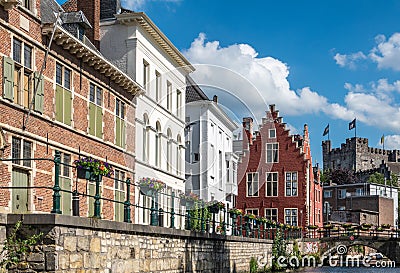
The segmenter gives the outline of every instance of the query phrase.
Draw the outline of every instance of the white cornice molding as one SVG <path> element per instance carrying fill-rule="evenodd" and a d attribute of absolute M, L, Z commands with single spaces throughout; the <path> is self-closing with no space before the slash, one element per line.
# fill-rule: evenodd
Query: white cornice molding
<path fill-rule="evenodd" d="M 127 13 L 119 14 L 115 15 L 119 23 L 126 25 L 130 25 L 136 22 L 146 31 L 152 36 L 152 37 L 168 55 L 172 57 L 172 58 L 177 64 L 185 69 L 189 73 L 193 72 L 195 69 L 187 59 L 183 55 L 151 20 L 144 12 L 135 12 L 133 13 Z"/>
<path fill-rule="evenodd" d="M 61 27 L 57 25 L 55 32 L 54 38 L 54 42 L 68 51 L 79 59 L 91 66 L 102 74 L 103 74 L 107 77 L 110 77 L 110 79 L 128 92 L 134 95 L 141 95 L 145 93 L 145 90 L 136 82 L 110 62 L 99 53 L 85 45 L 84 43 L 72 35 L 67 31 Z M 53 29 L 54 25 L 45 25 L 42 29 L 42 34 L 44 35 L 51 36 Z"/>

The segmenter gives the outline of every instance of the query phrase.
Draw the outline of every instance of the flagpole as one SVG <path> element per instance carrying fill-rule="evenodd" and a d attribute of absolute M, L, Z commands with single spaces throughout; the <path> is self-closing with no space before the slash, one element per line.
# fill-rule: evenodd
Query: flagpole
<path fill-rule="evenodd" d="M 355 131 L 355 140 L 357 137 L 356 138 L 357 134 L 356 133 L 357 131 L 356 118 L 355 119 L 355 129 L 354 127 Z"/>

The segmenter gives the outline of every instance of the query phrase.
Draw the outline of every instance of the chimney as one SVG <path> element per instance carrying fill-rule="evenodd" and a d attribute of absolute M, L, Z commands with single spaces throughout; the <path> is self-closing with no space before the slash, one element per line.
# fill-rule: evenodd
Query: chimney
<path fill-rule="evenodd" d="M 101 48 L 100 47 L 100 0 L 77 0 L 77 9 L 83 11 L 86 17 L 89 21 L 92 27 L 92 29 L 88 29 L 85 34 L 86 34 L 86 37 L 90 39 L 90 40 L 97 49 Z M 69 0 L 72 1 L 74 0 Z"/>
<path fill-rule="evenodd" d="M 249 142 L 249 145 L 252 145 L 253 143 L 253 119 L 250 117 L 245 117 L 247 118 L 243 118 L 243 127 L 246 135 Z"/>
<path fill-rule="evenodd" d="M 115 18 L 114 14 L 119 14 L 121 11 L 121 1 L 119 0 L 101 0 L 100 7 L 101 10 L 100 15 L 100 20 L 113 19 Z"/>
<path fill-rule="evenodd" d="M 214 101 L 217 105 L 218 101 L 218 97 L 219 96 L 215 95 L 213 97 L 213 103 Z"/>

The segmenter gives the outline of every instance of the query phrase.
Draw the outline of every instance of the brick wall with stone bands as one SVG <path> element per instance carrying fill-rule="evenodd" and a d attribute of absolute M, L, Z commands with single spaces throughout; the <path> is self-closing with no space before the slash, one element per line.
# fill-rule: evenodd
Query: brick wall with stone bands
<path fill-rule="evenodd" d="M 25 227 L 29 227 L 31 231 L 44 233 L 43 241 L 27 258 L 27 263 L 21 264 L 17 272 L 102 272 L 106 273 L 157 272 L 207 272 L 211 273 L 220 272 L 248 272 L 250 257 L 271 257 L 272 247 L 272 241 L 219 235 L 215 234 L 205 234 L 189 231 L 115 222 L 111 221 L 52 214 L 41 214 L 19 215 L 7 214 L 0 217 L 0 238 L 4 238 L 5 234 L 4 226 L 7 225 L 7 233 L 18 220 L 22 220 Z"/>

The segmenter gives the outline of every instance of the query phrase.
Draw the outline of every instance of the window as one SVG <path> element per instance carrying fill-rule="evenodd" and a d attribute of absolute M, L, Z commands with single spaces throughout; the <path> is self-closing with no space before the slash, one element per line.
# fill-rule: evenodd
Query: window
<path fill-rule="evenodd" d="M 279 144 L 277 143 L 267 143 L 267 147 L 266 152 L 267 152 L 266 159 L 267 163 L 277 163 L 278 161 L 278 150 Z"/>
<path fill-rule="evenodd" d="M 285 224 L 293 226 L 297 226 L 298 225 L 297 220 L 297 209 L 288 208 L 290 209 L 285 209 Z"/>
<path fill-rule="evenodd" d="M 182 92 L 179 90 L 177 90 L 177 108 L 176 112 L 177 110 L 176 116 L 180 118 L 181 116 L 182 108 L 181 110 L 182 106 Z"/>
<path fill-rule="evenodd" d="M 222 168 L 223 166 L 222 151 L 219 151 L 218 155 L 218 159 L 219 165 L 218 163 L 219 167 L 218 165 L 219 171 L 218 169 L 219 175 L 219 188 L 222 189 L 223 183 L 222 179 L 223 177 L 223 172 Z"/>
<path fill-rule="evenodd" d="M 167 142 L 167 171 L 170 172 L 171 172 L 172 168 L 172 133 L 170 129 L 168 127 L 167 134 L 168 139 Z"/>
<path fill-rule="evenodd" d="M 4 98 L 9 100 L 26 108 L 29 108 L 31 102 L 33 101 L 33 109 L 38 112 L 43 113 L 43 93 L 44 91 L 43 76 L 40 76 L 38 72 L 33 72 L 33 48 L 27 44 L 17 39 L 13 39 L 12 45 L 13 49 L 12 53 L 13 59 L 3 56 L 3 73 L 4 85 L 3 94 Z M 34 100 L 33 99 L 35 85 L 37 88 Z"/>
<path fill-rule="evenodd" d="M 167 83 L 167 110 L 171 112 L 172 112 L 172 84 L 168 82 Z"/>
<path fill-rule="evenodd" d="M 258 173 L 256 172 L 252 172 L 254 173 L 247 173 L 247 196 L 250 197 L 256 197 L 258 196 L 259 186 Z"/>
<path fill-rule="evenodd" d="M 246 209 L 245 212 L 246 213 L 252 214 L 256 216 L 258 216 L 259 212 L 258 214 L 258 209 L 254 209 L 250 208 L 252 209 Z"/>
<path fill-rule="evenodd" d="M 267 172 L 266 175 L 266 196 L 278 196 L 278 173 L 276 172 Z"/>
<path fill-rule="evenodd" d="M 345 199 L 346 197 L 346 189 L 339 189 L 338 194 L 338 198 L 341 199 Z"/>
<path fill-rule="evenodd" d="M 230 181 L 230 162 L 228 161 L 226 161 L 226 182 L 229 183 Z"/>
<path fill-rule="evenodd" d="M 331 198 L 332 196 L 332 190 L 324 190 L 324 198 Z"/>
<path fill-rule="evenodd" d="M 269 138 L 276 138 L 276 129 L 269 129 Z"/>
<path fill-rule="evenodd" d="M 158 102 L 161 96 L 161 75 L 157 70 L 155 73 L 156 78 L 155 85 L 156 85 L 155 88 L 155 98 L 156 102 Z"/>
<path fill-rule="evenodd" d="M 31 164 L 32 160 L 24 160 L 22 161 L 17 159 L 26 158 L 32 158 L 32 142 L 24 140 L 20 138 L 16 137 L 12 137 L 12 158 L 14 158 L 18 160 L 13 160 L 12 163 L 23 166 L 28 167 L 32 167 Z"/>
<path fill-rule="evenodd" d="M 143 86 L 147 91 L 148 87 L 148 81 L 150 80 L 149 77 L 149 73 L 150 67 L 148 63 L 144 60 L 143 61 Z"/>
<path fill-rule="evenodd" d="M 114 200 L 117 201 L 113 204 L 115 204 L 114 211 L 114 217 L 115 221 L 123 221 L 124 219 L 124 206 L 123 202 L 124 202 L 126 197 L 125 190 L 125 183 L 126 185 L 125 178 L 125 172 L 119 170 L 115 170 L 114 173 Z"/>
<path fill-rule="evenodd" d="M 196 162 L 200 160 L 200 154 L 198 153 L 194 153 L 194 162 Z"/>
<path fill-rule="evenodd" d="M 97 86 L 92 83 L 90 83 L 89 98 L 89 134 L 93 135 L 99 138 L 103 137 L 102 136 L 102 103 L 103 97 L 102 99 L 103 92 L 101 88 Z"/>
<path fill-rule="evenodd" d="M 142 149 L 143 153 L 143 160 L 144 162 L 148 162 L 149 148 L 149 131 L 148 127 L 149 123 L 148 118 L 146 114 L 144 114 L 143 119 L 143 141 L 143 145 Z"/>
<path fill-rule="evenodd" d="M 177 175 L 181 175 L 181 164 L 182 160 L 181 149 L 182 142 L 181 144 L 181 137 L 179 134 L 177 137 L 177 157 L 176 162 L 177 160 L 176 167 L 176 173 Z"/>
<path fill-rule="evenodd" d="M 116 98 L 116 145 L 124 148 L 125 146 L 125 140 L 126 138 L 125 133 L 125 119 L 124 121 L 125 115 L 125 103 L 120 100 L 121 99 Z"/>
<path fill-rule="evenodd" d="M 161 126 L 159 122 L 157 120 L 156 127 L 155 144 L 155 166 L 160 167 L 161 157 Z"/>
<path fill-rule="evenodd" d="M 278 222 L 278 209 L 276 208 L 266 208 L 265 211 L 265 218 L 268 220 Z"/>
<path fill-rule="evenodd" d="M 356 188 L 356 191 L 355 196 L 363 196 L 364 195 L 364 191 L 363 188 Z"/>
<path fill-rule="evenodd" d="M 72 98 L 72 94 L 70 90 L 71 88 L 71 70 L 65 67 L 59 63 L 56 63 L 56 90 L 55 94 L 56 100 L 55 112 L 56 120 L 64 123 L 71 126 L 71 120 Z"/>
<path fill-rule="evenodd" d="M 22 0 L 21 2 L 21 6 L 29 10 L 31 10 L 32 6 L 31 5 L 31 0 Z"/>
<path fill-rule="evenodd" d="M 286 196 L 297 196 L 298 183 L 297 176 L 297 172 L 286 172 L 286 177 L 285 186 L 286 190 L 285 192 Z"/>

